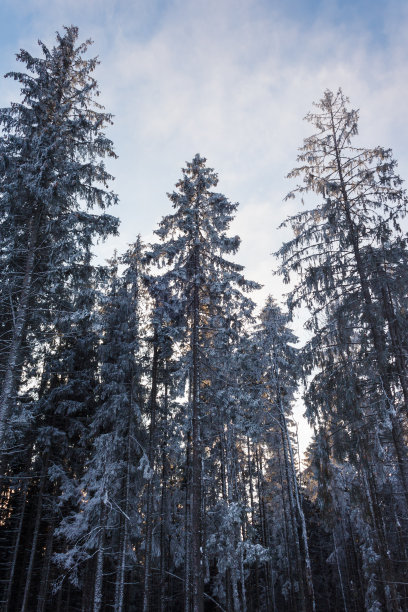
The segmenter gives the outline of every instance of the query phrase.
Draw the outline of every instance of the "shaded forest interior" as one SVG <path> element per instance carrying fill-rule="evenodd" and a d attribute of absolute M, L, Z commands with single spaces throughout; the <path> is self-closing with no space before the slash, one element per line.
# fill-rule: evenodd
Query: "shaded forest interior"
<path fill-rule="evenodd" d="M 105 211 L 117 202 L 103 158 L 116 156 L 105 131 L 113 119 L 96 101 L 98 87 L 93 75 L 98 60 L 84 58 L 90 43 L 78 44 L 78 29 L 66 26 L 51 50 L 41 43 L 39 59 L 22 50 L 17 56 L 27 71 L 8 74 L 21 85 L 20 101 L 0 110 L 0 458 L 0 609 L 4 611 L 231 612 L 282 611 L 319 612 L 396 612 L 408 610 L 408 371 L 408 247 L 402 224 L 408 201 L 390 149 L 354 146 L 359 116 L 342 92 L 326 91 L 307 118 L 313 135 L 305 139 L 290 177 L 300 182 L 287 197 L 299 199 L 299 210 L 283 223 L 292 233 L 276 255 L 289 292 L 284 308 L 271 295 L 260 310 L 252 299 L 260 285 L 247 279 L 236 257 L 241 239 L 228 233 L 238 206 L 216 191 L 218 176 L 198 153 L 187 165 L 169 198 L 171 211 L 158 225 L 155 244 L 143 244 L 139 235 L 123 254 L 100 266 L 93 261 L 93 244 L 118 232 L 119 220 Z M 307 417 L 315 432 L 302 464 L 292 412 L 297 393 L 302 389 Z M 308 339 L 301 348 L 290 326 L 297 309 L 306 307 Z"/>

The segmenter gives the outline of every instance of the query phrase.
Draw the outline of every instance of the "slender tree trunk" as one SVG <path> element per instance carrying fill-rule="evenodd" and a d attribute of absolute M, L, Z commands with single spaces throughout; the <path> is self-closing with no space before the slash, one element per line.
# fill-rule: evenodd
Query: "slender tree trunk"
<path fill-rule="evenodd" d="M 150 600 L 151 596 L 150 591 L 151 573 L 152 540 L 153 518 L 153 480 L 151 476 L 147 484 L 146 524 L 146 544 L 145 561 L 144 584 L 143 612 L 148 612 L 150 607 Z M 149 442 L 148 453 L 149 467 L 152 473 L 154 461 L 154 439 L 156 423 L 157 384 L 159 352 L 157 334 L 155 329 L 154 340 L 152 372 L 152 382 L 150 402 L 150 413 Z"/>
<path fill-rule="evenodd" d="M 315 611 L 315 601 L 308 541 L 306 523 L 301 501 L 296 473 L 295 463 L 292 445 L 286 421 L 280 388 L 280 376 L 278 364 L 275 352 L 272 357 L 272 362 L 276 384 L 275 389 L 279 413 L 279 417 L 283 439 L 282 440 L 284 452 L 285 467 L 288 471 L 288 484 L 291 483 L 290 489 L 293 491 L 297 514 L 299 518 L 302 536 L 303 549 L 305 566 L 305 575 L 309 606 L 311 610 Z"/>
<path fill-rule="evenodd" d="M 281 416 L 280 420 L 281 424 L 281 437 L 283 453 L 285 473 L 286 483 L 288 494 L 289 503 L 290 521 L 292 535 L 296 557 L 297 574 L 299 589 L 298 593 L 300 608 L 302 612 L 306 612 L 306 601 L 304 585 L 304 576 L 300 545 L 298 533 L 298 523 L 297 518 L 298 514 L 296 506 L 293 481 L 291 471 L 291 467 L 289 463 L 287 443 L 284 427 Z"/>
<path fill-rule="evenodd" d="M 167 540 L 168 526 L 167 519 L 168 515 L 167 508 L 167 459 L 165 455 L 165 451 L 163 448 L 162 459 L 162 477 L 161 506 L 160 511 L 161 515 L 160 534 L 160 577 L 159 600 L 159 612 L 164 612 L 165 608 L 165 602 L 167 594 L 166 591 L 167 578 L 166 580 L 167 558 Z"/>
<path fill-rule="evenodd" d="M 255 448 L 255 457 L 257 472 L 257 491 L 259 503 L 259 511 L 262 539 L 262 543 L 265 548 L 269 549 L 269 542 L 267 520 L 265 511 L 264 494 L 262 481 L 263 481 L 262 461 L 259 448 Z M 265 588 L 266 602 L 266 607 L 268 611 L 270 608 L 270 587 L 268 579 L 268 572 L 266 572 Z"/>
<path fill-rule="evenodd" d="M 250 496 L 251 516 L 251 522 L 253 529 L 255 526 L 255 518 L 254 495 L 253 484 L 252 463 L 250 443 L 250 439 L 247 435 L 247 458 L 248 472 L 249 492 Z M 260 604 L 259 595 L 259 567 L 258 558 L 255 561 L 255 580 L 252 580 L 252 584 L 255 583 L 255 588 L 250 589 L 251 595 L 255 590 L 255 605 L 258 610 Z"/>
<path fill-rule="evenodd" d="M 119 564 L 116 583 L 117 583 L 117 588 L 115 594 L 115 612 L 122 612 L 123 608 L 125 587 L 126 560 L 128 544 L 128 532 L 129 510 L 130 486 L 131 445 L 131 437 L 130 432 L 131 426 L 129 421 L 129 430 L 127 442 L 127 463 L 126 468 L 125 497 L 125 504 L 124 515 L 121 516 L 121 520 L 123 525 L 122 529 Z"/>
<path fill-rule="evenodd" d="M 126 558 L 128 542 L 128 533 L 127 518 L 122 516 L 123 522 L 123 530 L 121 536 L 121 545 L 120 552 L 118 573 L 117 578 L 117 588 L 115 594 L 115 612 L 122 612 L 123 610 L 124 596 L 125 586 Z"/>
<path fill-rule="evenodd" d="M 44 558 L 43 565 L 40 588 L 39 591 L 37 607 L 37 612 L 44 612 L 45 607 L 47 602 L 47 595 L 49 584 L 49 576 L 51 561 L 53 545 L 54 528 L 54 516 L 48 526 L 47 533 L 46 546 Z"/>
<path fill-rule="evenodd" d="M 56 607 L 56 612 L 61 612 L 62 600 L 63 593 L 64 587 L 62 584 L 59 589 L 57 598 Z"/>
<path fill-rule="evenodd" d="M 28 612 L 28 604 L 35 557 L 37 550 L 37 545 L 39 533 L 42 514 L 43 495 L 44 491 L 48 466 L 48 455 L 46 455 L 44 459 L 40 480 L 40 484 L 38 494 L 37 508 L 33 532 L 29 562 L 27 572 L 21 612 Z"/>
<path fill-rule="evenodd" d="M 344 612 L 348 612 L 347 603 L 343 584 L 343 580 L 341 570 L 339 559 L 338 552 L 334 530 L 333 531 L 333 542 L 336 560 L 336 563 L 338 572 L 341 591 L 344 608 Z"/>
<path fill-rule="evenodd" d="M 250 440 L 248 435 L 247 438 L 247 455 L 248 473 L 249 491 L 250 495 L 251 513 L 252 521 L 253 525 L 255 521 L 254 500 L 253 485 L 252 477 L 253 479 L 252 472 L 252 463 L 251 459 Z"/>
<path fill-rule="evenodd" d="M 298 486 L 294 464 L 294 460 L 292 447 L 285 417 L 283 418 L 286 440 L 289 452 L 289 468 L 291 472 L 293 488 L 297 511 L 300 521 L 305 565 L 306 581 L 310 607 L 314 612 L 315 608 L 315 602 L 311 568 L 311 564 L 309 551 L 308 540 L 305 516 L 303 510 Z"/>
<path fill-rule="evenodd" d="M 222 499 L 226 502 L 228 501 L 228 497 L 230 493 L 230 488 L 228 484 L 227 469 L 227 452 L 224 426 L 225 417 L 219 428 L 220 450 L 220 461 L 221 483 L 221 487 Z M 225 570 L 225 585 L 226 607 L 227 612 L 231 612 L 231 601 L 232 597 L 231 590 L 231 571 L 229 567 Z"/>
<path fill-rule="evenodd" d="M 65 591 L 67 591 L 65 603 L 65 612 L 70 612 L 70 603 L 71 595 L 71 585 L 68 581 L 67 590 Z"/>
<path fill-rule="evenodd" d="M 160 548 L 161 552 L 160 559 L 160 578 L 159 601 L 159 612 L 165 612 L 165 605 L 167 597 L 167 591 L 166 587 L 167 583 L 166 572 L 168 565 L 167 543 L 169 530 L 168 517 L 168 493 L 167 489 L 168 483 L 168 460 L 166 452 L 167 436 L 168 391 L 168 379 L 167 381 L 168 372 L 167 361 L 165 365 L 164 400 L 164 416 L 162 426 L 162 472 L 161 495 L 161 508 L 160 512 L 161 516 L 160 531 Z"/>
<path fill-rule="evenodd" d="M 95 583 L 94 579 L 95 573 L 95 564 L 92 558 L 85 561 L 85 568 L 83 573 L 84 577 L 83 582 L 81 602 L 81 612 L 88 612 L 92 608 L 93 600 L 93 592 Z M 70 595 L 70 583 L 68 580 L 67 589 L 67 600 Z"/>
<path fill-rule="evenodd" d="M 9 610 L 12 590 L 18 554 L 19 552 L 22 529 L 24 521 L 25 508 L 26 504 L 28 485 L 27 479 L 23 485 L 21 503 L 21 507 L 18 524 L 15 541 L 13 547 L 13 551 L 9 574 L 7 583 L 7 587 L 6 596 L 3 606 L 3 612 L 7 612 Z"/>
<path fill-rule="evenodd" d="M 191 575 L 191 495 L 191 435 L 189 431 L 187 435 L 186 462 L 186 474 L 185 509 L 184 523 L 185 541 L 185 577 L 184 581 L 185 587 L 185 597 L 184 612 L 190 612 L 192 598 Z"/>
<path fill-rule="evenodd" d="M 283 526 L 285 546 L 285 556 L 288 573 L 289 582 L 291 586 L 290 591 L 290 602 L 291 608 L 293 608 L 295 595 L 293 575 L 292 576 L 291 550 L 289 542 L 289 523 L 287 503 L 286 498 L 289 498 L 288 487 L 285 487 L 284 478 L 284 469 L 281 462 L 281 455 L 279 451 L 279 465 L 281 489 L 282 504 L 283 510 Z M 285 490 L 286 488 L 287 495 L 285 495 Z"/>
<path fill-rule="evenodd" d="M 357 602 L 357 609 L 363 609 L 364 604 L 363 589 L 363 581 L 361 573 L 361 565 L 357 551 L 355 543 L 356 539 L 353 526 L 349 514 L 347 516 L 347 524 L 348 530 L 350 534 L 350 539 L 354 569 L 353 575 L 354 579 L 354 585 L 358 579 L 356 596 Z"/>
<path fill-rule="evenodd" d="M 350 571 L 350 565 L 348 557 L 347 545 L 347 541 L 345 533 L 345 528 L 344 524 L 345 522 L 343 513 L 342 511 L 341 516 L 340 526 L 342 547 L 344 552 L 344 576 L 342 573 L 343 584 L 346 601 L 349 600 L 349 596 L 352 586 L 355 582 L 353 570 Z M 336 541 L 336 554 L 339 565 L 340 563 L 339 552 L 339 548 Z M 334 530 L 333 531 L 333 539 L 337 538 L 336 537 Z"/>
<path fill-rule="evenodd" d="M 240 612 L 241 608 L 239 599 L 238 588 L 238 571 L 236 555 L 235 554 L 232 563 L 231 573 L 232 595 L 233 593 L 234 612 Z"/>
<path fill-rule="evenodd" d="M 242 547 L 241 546 L 240 553 L 240 559 L 239 557 L 240 564 L 240 576 L 241 588 L 242 610 L 243 612 L 247 612 L 246 592 L 245 579 L 244 555 L 244 552 Z M 242 539 L 243 541 L 244 537 L 242 534 Z"/>
<path fill-rule="evenodd" d="M 101 522 L 99 534 L 97 555 L 96 558 L 96 568 L 94 586 L 93 612 L 100 612 L 102 604 L 103 590 L 103 571 L 104 555 L 105 533 L 106 511 L 105 504 L 101 510 Z"/>
<path fill-rule="evenodd" d="M 220 427 L 219 433 L 220 439 L 220 459 L 221 481 L 221 491 L 223 500 L 227 501 L 228 497 L 227 484 L 226 456 L 226 445 L 224 427 L 224 423 L 222 423 Z"/>
<path fill-rule="evenodd" d="M 234 433 L 233 426 L 229 421 L 228 416 L 227 427 L 227 451 L 226 455 L 227 463 L 228 489 L 228 500 L 229 504 L 238 502 L 238 495 L 236 461 L 236 438 Z M 239 524 L 233 528 L 232 542 L 229 543 L 233 548 L 230 561 L 230 576 L 231 582 L 234 612 L 241 612 L 241 605 L 239 596 L 238 583 L 240 576 L 240 562 L 237 551 L 239 540 Z"/>
<path fill-rule="evenodd" d="M 368 462 L 364 461 L 362 471 L 367 500 L 376 536 L 376 543 L 380 561 L 378 564 L 379 575 L 381 578 L 379 582 L 383 603 L 387 612 L 395 612 L 399 611 L 398 599 L 395 584 L 394 575 L 390 558 L 390 553 L 383 527 L 383 522 L 380 516 L 378 501 L 374 478 L 372 471 Z M 391 596 L 388 596 L 387 589 Z"/>
<path fill-rule="evenodd" d="M 3 386 L 0 398 L 0 450 L 4 448 L 6 428 L 9 416 L 10 402 L 13 391 L 13 386 L 18 357 L 24 334 L 24 331 L 27 318 L 29 301 L 31 292 L 32 280 L 35 258 L 38 227 L 38 219 L 34 216 L 30 218 L 28 238 L 27 255 L 25 264 L 24 273 L 19 302 L 16 314 L 12 338 L 3 381 Z"/>
<path fill-rule="evenodd" d="M 115 583 L 114 598 L 114 609 L 117 610 L 119 606 L 119 597 L 121 577 L 122 563 L 124 539 L 124 526 L 125 528 L 124 518 L 122 514 L 120 514 L 119 519 L 119 538 L 118 553 L 116 567 Z"/>
<path fill-rule="evenodd" d="M 199 285 L 199 271 L 198 246 L 194 246 L 193 305 L 192 349 L 192 462 L 192 572 L 193 612 L 203 612 L 203 578 L 202 553 L 201 497 L 201 448 L 199 395 L 200 391 L 199 360 Z"/>

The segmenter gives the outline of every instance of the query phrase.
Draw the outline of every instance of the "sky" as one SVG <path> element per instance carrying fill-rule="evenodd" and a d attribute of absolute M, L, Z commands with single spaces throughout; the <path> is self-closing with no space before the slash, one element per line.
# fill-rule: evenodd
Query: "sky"
<path fill-rule="evenodd" d="M 336 91 L 340 86 L 350 99 L 351 107 L 360 109 L 358 145 L 391 147 L 398 162 L 401 178 L 408 178 L 408 42 L 408 4 L 403 0 L 51 0 L 0 0 L 0 74 L 23 68 L 14 61 L 20 47 L 39 55 L 38 39 L 51 46 L 63 25 L 78 25 L 81 41 L 92 38 L 91 55 L 98 55 L 101 62 L 95 73 L 101 92 L 99 100 L 114 117 L 114 125 L 106 131 L 114 143 L 118 158 L 107 165 L 116 178 L 112 186 L 121 200 L 112 212 L 122 220 L 120 236 L 97 248 L 100 257 L 110 257 L 115 249 L 122 253 L 139 232 L 146 241 L 154 240 L 152 233 L 162 217 L 172 211 L 167 195 L 181 176 L 181 168 L 198 153 L 206 157 L 208 165 L 220 175 L 217 190 L 241 205 L 231 230 L 243 239 L 237 260 L 246 267 L 246 276 L 265 285 L 255 298 L 261 304 L 269 293 L 282 303 L 287 289 L 273 271 L 278 266 L 273 254 L 291 234 L 277 227 L 302 205 L 297 201 L 283 202 L 284 197 L 294 185 L 285 177 L 296 164 L 297 150 L 311 130 L 303 118 L 327 88 Z M 15 82 L 3 79 L 0 89 L 0 106 L 7 106 L 19 97 Z M 296 408 L 302 447 L 307 443 L 309 434 L 300 403 Z M 295 334 L 304 337 L 301 318 L 294 321 Z"/>

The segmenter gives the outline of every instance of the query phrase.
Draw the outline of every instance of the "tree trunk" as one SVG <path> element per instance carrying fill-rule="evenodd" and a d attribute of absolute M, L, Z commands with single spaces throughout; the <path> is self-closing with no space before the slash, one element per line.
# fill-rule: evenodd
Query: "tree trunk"
<path fill-rule="evenodd" d="M 333 531 L 333 542 L 335 554 L 336 562 L 339 578 L 344 609 L 344 612 L 348 612 L 347 603 L 343 584 L 343 580 L 340 565 L 338 552 L 334 530 Z"/>
<path fill-rule="evenodd" d="M 6 612 L 10 609 L 10 602 L 16 566 L 19 550 L 22 531 L 23 524 L 24 520 L 25 508 L 27 496 L 28 485 L 28 481 L 26 480 L 23 486 L 21 503 L 21 507 L 17 530 L 16 536 L 13 548 L 13 552 L 7 584 L 6 597 L 3 606 L 3 611 Z"/>
<path fill-rule="evenodd" d="M 286 420 L 283 415 L 283 421 L 286 441 L 289 452 L 289 468 L 292 479 L 292 483 L 297 513 L 299 517 L 301 530 L 305 566 L 306 582 L 309 601 L 309 606 L 314 612 L 315 608 L 315 602 L 311 568 L 311 564 L 309 551 L 308 540 L 305 516 L 303 510 L 295 470 L 293 452 L 289 434 L 287 427 Z"/>
<path fill-rule="evenodd" d="M 289 491 L 289 495 L 292 505 L 294 495 L 295 509 L 300 522 L 304 557 L 306 585 L 308 596 L 308 606 L 311 610 L 315 611 L 315 602 L 309 550 L 306 523 L 299 492 L 299 488 L 296 473 L 295 463 L 292 445 L 285 416 L 280 387 L 280 376 L 278 364 L 275 352 L 272 357 L 272 363 L 275 380 L 275 389 L 277 402 L 284 454 L 285 468 L 287 472 Z M 299 546 L 298 536 L 296 531 L 296 544 Z M 303 571 L 299 577 L 302 579 Z M 302 598 L 302 589 L 300 593 Z M 300 557 L 301 566 L 302 561 Z"/>
<path fill-rule="evenodd" d="M 158 344 L 157 331 L 155 329 L 154 340 L 152 371 L 152 383 L 150 401 L 150 417 L 148 454 L 149 468 L 151 472 L 150 478 L 147 484 L 146 521 L 146 542 L 145 561 L 144 584 L 143 612 L 148 612 L 150 607 L 150 600 L 151 566 L 152 544 L 153 514 L 153 484 L 152 473 L 154 461 L 154 445 L 153 441 L 155 433 L 156 421 L 157 385 L 159 350 Z"/>
<path fill-rule="evenodd" d="M 378 569 L 380 578 L 378 586 L 381 592 L 384 607 L 389 612 L 396 612 L 400 610 L 395 584 L 389 549 L 387 542 L 387 538 L 383 528 L 383 522 L 381 518 L 375 483 L 375 479 L 368 461 L 363 459 L 363 468 L 362 472 L 365 488 L 367 501 L 373 524 L 373 528 L 376 535 L 376 543 L 380 561 L 378 564 Z"/>
<path fill-rule="evenodd" d="M 121 521 L 123 525 L 122 529 L 120 547 L 119 567 L 117 573 L 115 595 L 115 612 L 122 612 L 123 608 L 125 585 L 126 559 L 128 543 L 128 532 L 129 510 L 130 486 L 131 445 L 131 426 L 129 422 L 129 428 L 127 444 L 127 458 L 125 492 L 125 506 L 124 515 L 121 516 Z"/>
<path fill-rule="evenodd" d="M 270 544 L 269 539 L 267 520 L 265 511 L 264 494 L 263 485 L 262 462 L 260 454 L 260 449 L 256 447 L 255 450 L 255 457 L 257 473 L 257 491 L 259 503 L 259 512 L 262 540 L 263 546 L 268 549 Z M 270 607 L 270 587 L 267 574 L 265 584 L 266 607 L 269 611 Z"/>
<path fill-rule="evenodd" d="M 240 563 L 240 576 L 241 588 L 242 610 L 243 612 L 247 612 L 246 592 L 245 579 L 244 556 L 243 546 L 242 548 L 241 546 L 240 553 L 239 561 Z M 243 539 L 243 534 L 242 536 L 242 541 Z"/>
<path fill-rule="evenodd" d="M 32 575 L 33 573 L 35 556 L 37 551 L 37 543 L 39 534 L 42 512 L 43 497 L 48 467 L 48 455 L 46 455 L 44 459 L 40 480 L 40 488 L 39 486 L 36 516 L 34 526 L 29 562 L 27 572 L 21 612 L 27 612 L 28 601 L 30 592 Z"/>
<path fill-rule="evenodd" d="M 115 612 L 123 612 L 124 591 L 124 587 L 126 563 L 127 539 L 127 518 L 122 516 L 120 520 L 122 524 L 120 542 L 119 559 L 116 577 L 115 590 Z"/>
<path fill-rule="evenodd" d="M 27 249 L 28 251 L 24 269 L 24 275 L 21 289 L 19 302 L 16 314 L 12 338 L 3 381 L 3 387 L 0 399 L 0 451 L 4 448 L 5 436 L 9 415 L 11 397 L 13 392 L 14 380 L 19 352 L 23 339 L 25 326 L 27 318 L 29 301 L 31 292 L 32 280 L 35 258 L 38 227 L 38 218 L 32 216 L 29 223 L 28 244 Z"/>
<path fill-rule="evenodd" d="M 103 572 L 104 552 L 105 532 L 106 510 L 105 504 L 101 510 L 101 523 L 100 527 L 98 545 L 96 567 L 94 586 L 93 612 L 100 612 L 102 604 L 103 588 Z"/>
<path fill-rule="evenodd" d="M 166 571 L 168 567 L 168 548 L 167 544 L 169 531 L 168 516 L 168 493 L 167 489 L 168 483 L 168 459 L 166 454 L 167 434 L 168 390 L 168 382 L 167 378 L 168 374 L 167 361 L 165 367 L 164 412 L 164 417 L 162 425 L 162 472 L 161 495 L 161 506 L 160 513 L 161 517 L 160 530 L 160 578 L 159 601 L 159 612 L 165 612 L 165 606 L 167 599 L 167 591 L 166 586 L 167 584 Z"/>
<path fill-rule="evenodd" d="M 237 479 L 236 458 L 236 438 L 234 430 L 228 415 L 227 420 L 227 451 L 226 455 L 227 465 L 228 487 L 228 500 L 229 504 L 235 503 L 239 500 L 238 493 Z M 238 583 L 240 576 L 240 559 L 237 550 L 240 539 L 239 533 L 240 531 L 239 525 L 233 526 L 232 542 L 229 543 L 233 545 L 230 575 L 232 589 L 233 605 L 234 612 L 241 612 L 241 605 L 239 596 Z"/>
<path fill-rule="evenodd" d="M 284 471 L 281 461 L 281 455 L 280 451 L 278 455 L 279 461 L 280 480 L 281 486 L 281 492 L 283 511 L 283 526 L 285 549 L 285 556 L 289 581 L 291 586 L 290 591 L 290 607 L 294 608 L 295 593 L 293 575 L 292 576 L 291 550 L 289 540 L 289 530 L 288 505 L 286 499 L 289 498 L 288 487 L 285 487 L 284 478 L 288 475 L 284 475 Z M 285 488 L 287 493 L 285 496 Z"/>
<path fill-rule="evenodd" d="M 37 612 L 44 612 L 45 607 L 47 603 L 47 595 L 49 584 L 49 573 L 50 569 L 53 545 L 54 527 L 54 516 L 48 526 L 46 543 L 44 559 L 40 586 L 39 591 L 37 607 Z"/>
<path fill-rule="evenodd" d="M 192 348 L 192 463 L 192 510 L 191 514 L 192 536 L 192 590 L 193 612 L 203 612 L 203 578 L 202 555 L 201 497 L 201 448 L 199 395 L 200 391 L 199 360 L 199 305 L 198 246 L 194 246 L 193 305 Z"/>
<path fill-rule="evenodd" d="M 191 434 L 189 431 L 187 435 L 186 462 L 185 503 L 184 530 L 185 536 L 185 577 L 184 581 L 185 589 L 185 593 L 184 612 L 190 612 L 192 598 L 191 575 Z"/>

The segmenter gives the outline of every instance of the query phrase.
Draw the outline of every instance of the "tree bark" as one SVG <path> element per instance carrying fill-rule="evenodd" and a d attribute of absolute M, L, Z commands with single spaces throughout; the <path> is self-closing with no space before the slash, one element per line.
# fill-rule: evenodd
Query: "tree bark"
<path fill-rule="evenodd" d="M 128 541 L 129 500 L 130 496 L 130 475 L 131 453 L 131 426 L 129 422 L 129 428 L 127 444 L 127 457 L 125 491 L 125 506 L 124 515 L 121 516 L 122 527 L 120 547 L 119 567 L 117 572 L 115 596 L 115 612 L 122 612 L 123 608 L 125 587 L 126 557 L 127 553 Z"/>
<path fill-rule="evenodd" d="M 185 577 L 184 581 L 185 591 L 184 612 L 190 612 L 192 597 L 192 589 L 191 584 L 192 580 L 191 573 L 191 505 L 192 501 L 191 486 L 191 433 L 187 431 L 186 461 L 185 490 L 185 508 L 184 523 L 185 545 L 185 562 L 184 573 Z"/>
<path fill-rule="evenodd" d="M 25 508 L 27 496 L 28 484 L 27 479 L 23 486 L 21 503 L 21 507 L 17 530 L 15 541 L 13 547 L 13 551 L 9 574 L 7 584 L 7 588 L 5 601 L 3 605 L 3 612 L 7 612 L 10 606 L 10 602 L 15 572 L 19 550 L 22 531 L 24 520 Z"/>
<path fill-rule="evenodd" d="M 28 608 L 27 609 L 31 585 L 32 573 L 33 573 L 35 556 L 37 551 L 37 544 L 39 533 L 42 514 L 43 495 L 45 486 L 46 477 L 48 466 L 48 455 L 45 455 L 44 461 L 40 478 L 40 484 L 38 494 L 37 509 L 33 532 L 29 562 L 26 575 L 26 579 L 22 605 L 21 608 L 21 612 L 27 612 Z"/>
<path fill-rule="evenodd" d="M 200 428 L 199 387 L 200 383 L 199 368 L 199 309 L 200 305 L 199 298 L 199 257 L 198 246 L 194 246 L 193 261 L 194 270 L 193 279 L 193 314 L 192 337 L 192 455 L 192 540 L 192 590 L 193 612 L 203 612 L 203 577 L 202 554 L 201 496 L 201 445 Z"/>
<path fill-rule="evenodd" d="M 159 601 L 159 612 L 165 612 L 165 608 L 167 596 L 167 582 L 166 573 L 168 566 L 168 537 L 169 531 L 168 514 L 168 458 L 166 453 L 167 437 L 168 390 L 168 366 L 166 361 L 165 365 L 164 396 L 164 416 L 162 426 L 162 471 L 161 494 L 161 506 L 160 513 L 161 517 L 160 530 L 160 548 L 161 552 L 160 561 L 160 578 Z"/>
<path fill-rule="evenodd" d="M 302 536 L 305 570 L 305 575 L 308 598 L 308 607 L 314 612 L 315 608 L 315 601 L 308 541 L 305 517 L 302 506 L 296 472 L 293 450 L 289 432 L 285 416 L 283 403 L 281 394 L 279 369 L 275 351 L 272 356 L 272 364 L 275 381 L 275 389 L 277 402 L 284 454 L 285 468 L 287 472 L 289 491 L 289 497 L 291 504 L 299 519 Z M 297 550 L 299 546 L 297 530 L 295 534 Z M 302 568 L 302 562 L 299 549 L 299 557 L 300 565 Z M 304 597 L 301 588 L 300 595 Z M 302 579 L 302 571 L 299 578 Z"/>
<path fill-rule="evenodd" d="M 38 598 L 37 608 L 37 612 L 44 612 L 45 607 L 47 603 L 47 595 L 49 584 L 49 576 L 51 561 L 53 547 L 54 525 L 54 516 L 48 526 L 47 532 L 47 536 L 45 548 L 45 552 L 40 586 Z"/>
<path fill-rule="evenodd" d="M 32 215 L 29 223 L 28 234 L 27 258 L 25 263 L 24 274 L 12 337 L 3 383 L 3 387 L 0 398 L 0 452 L 4 450 L 5 436 L 9 416 L 10 406 L 10 402 L 13 391 L 14 381 L 18 357 L 21 346 L 23 340 L 28 311 L 29 301 L 31 293 L 32 279 L 34 267 L 38 228 L 39 218 Z"/>
<path fill-rule="evenodd" d="M 104 553 L 105 533 L 106 511 L 106 507 L 104 504 L 101 510 L 101 521 L 99 534 L 96 564 L 96 568 L 94 586 L 93 612 L 100 612 L 102 604 L 103 588 L 103 573 Z"/>
<path fill-rule="evenodd" d="M 156 420 L 157 386 L 159 351 L 157 333 L 155 329 L 154 340 L 152 371 L 152 381 L 150 401 L 150 417 L 148 454 L 149 468 L 151 472 L 147 487 L 146 518 L 146 542 L 145 561 L 144 584 L 143 612 L 148 612 L 150 607 L 150 600 L 151 566 L 152 544 L 153 514 L 153 488 L 152 473 L 154 461 L 154 448 L 153 439 L 155 434 Z"/>

